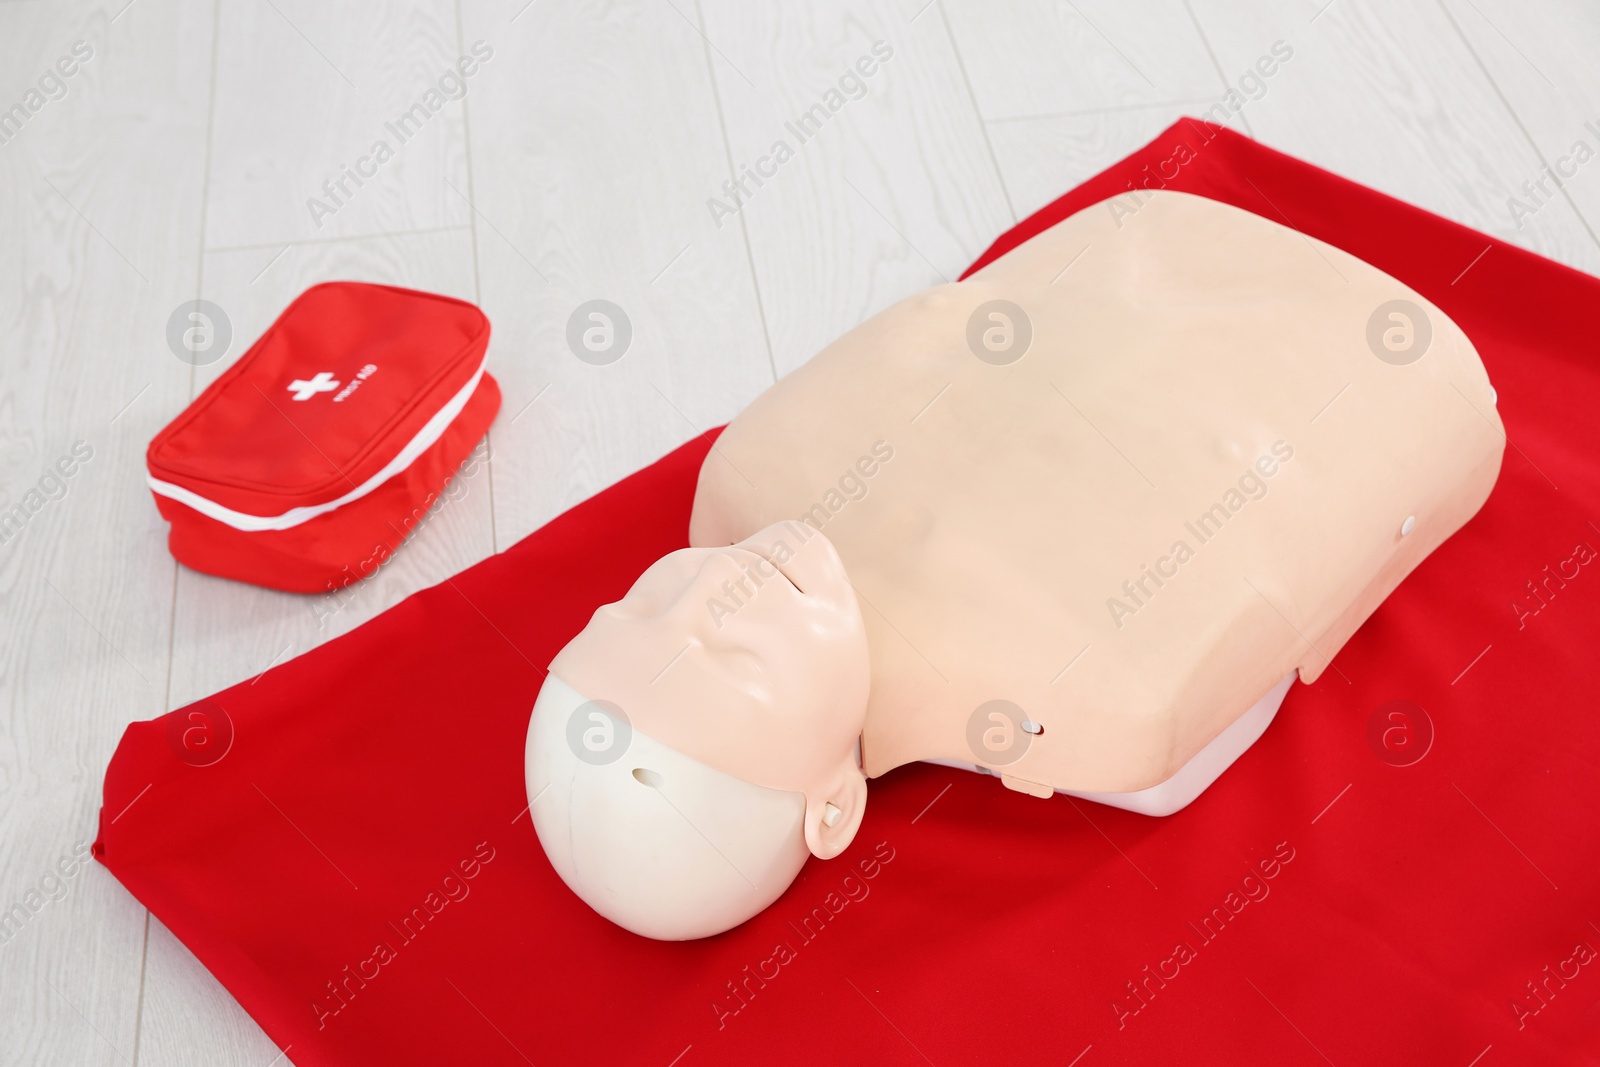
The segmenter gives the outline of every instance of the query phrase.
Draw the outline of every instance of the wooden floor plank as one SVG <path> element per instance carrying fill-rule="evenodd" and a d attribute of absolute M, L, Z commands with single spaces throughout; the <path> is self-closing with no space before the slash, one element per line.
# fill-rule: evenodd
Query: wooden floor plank
<path fill-rule="evenodd" d="M 1507 197 L 1538 168 L 1537 155 L 1443 10 L 1435 4 L 1384 4 L 1366 0 L 1344 0 L 1327 7 L 1309 0 L 1287 4 L 1269 0 L 1190 0 L 1224 70 L 1245 70 L 1279 40 L 1294 50 L 1246 109 L 1256 136 L 1272 146 L 1460 222 L 1590 272 L 1600 270 L 1600 253 L 1568 203 L 1553 204 L 1519 231 L 1506 212 Z"/>
<path fill-rule="evenodd" d="M 310 0 L 252 0 L 224 5 L 220 27 L 215 143 L 207 229 L 207 245 L 216 248 L 371 234 L 466 223 L 467 209 L 446 183 L 466 184 L 462 93 L 471 93 L 471 79 L 458 79 L 454 0 L 370 0 L 334 4 Z"/>
<path fill-rule="evenodd" d="M 483 305 L 496 325 L 489 366 L 506 388 L 506 413 L 495 428 L 494 494 L 499 545 L 504 547 L 579 501 L 734 414 L 773 379 L 745 248 L 736 228 L 707 226 L 706 197 L 726 176 L 727 159 L 703 41 L 689 5 L 638 2 L 537 5 L 521 9 L 488 3 L 464 4 L 463 40 L 484 41 L 496 51 L 467 100 L 473 148 L 474 212 Z M 621 307 L 632 329 L 624 355 L 604 365 L 580 360 L 568 343 L 569 324 L 581 305 L 597 298 Z M 608 326 L 584 313 L 580 325 L 598 346 Z"/>
<path fill-rule="evenodd" d="M 713 64 L 732 156 L 724 182 L 704 190 L 703 229 L 747 234 L 778 374 L 793 370 L 823 346 L 889 304 L 928 286 L 952 279 L 1014 220 L 960 64 L 943 21 L 933 12 L 908 20 L 900 4 L 833 2 L 765 9 L 731 0 L 702 0 L 707 34 L 730 61 Z M 752 71 L 753 86 L 738 71 Z"/>
<path fill-rule="evenodd" d="M 0 937 L 0 1062 L 8 1064 L 117 1064 L 134 1057 L 146 913 L 98 864 L 71 860 L 95 838 L 103 771 L 126 723 L 165 711 L 174 569 L 143 476 L 143 448 L 168 411 L 186 399 L 190 374 L 165 343 L 168 312 L 196 293 L 210 74 L 211 5 L 147 0 L 118 18 L 119 3 L 7 4 L 0 9 L 0 99 L 8 109 L 51 71 L 72 68 L 71 77 L 44 84 L 37 109 L 0 149 L 0 511 L 23 506 L 26 524 L 0 548 L 0 909 L 24 908 Z"/>
<path fill-rule="evenodd" d="M 1600 55 L 1600 9 L 1582 0 L 1545 0 L 1533 4 L 1503 0 L 1450 1 L 1444 8 L 1537 150 L 1539 167 L 1524 175 L 1507 195 L 1504 211 L 1509 224 L 1518 232 L 1527 229 L 1534 219 L 1564 199 L 1574 208 L 1591 240 L 1600 239 L 1600 132 L 1600 68 L 1594 60 Z"/>
<path fill-rule="evenodd" d="M 1207 99 L 1092 113 L 989 122 L 990 135 L 1013 203 L 1022 216 L 1032 213 L 1145 144 L 1181 117 L 1201 115 L 1209 110 L 1222 125 L 1243 133 L 1243 111 L 1229 114 L 1214 110 L 1221 94 Z"/>
<path fill-rule="evenodd" d="M 1059 5 L 1040 5 L 1021 0 L 940 0 L 924 18 L 935 17 L 938 9 L 945 11 L 968 68 L 982 115 L 989 120 L 1036 117 L 1184 101 L 1211 96 L 1216 90 L 1216 72 L 1182 0 L 1157 0 L 1133 5 L 1112 0 L 1085 0 Z"/>

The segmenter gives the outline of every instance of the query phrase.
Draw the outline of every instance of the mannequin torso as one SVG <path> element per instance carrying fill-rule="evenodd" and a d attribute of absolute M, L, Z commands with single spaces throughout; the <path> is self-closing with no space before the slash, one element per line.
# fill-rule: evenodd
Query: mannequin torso
<path fill-rule="evenodd" d="M 831 539 L 860 598 L 872 657 L 872 688 L 861 751 L 869 776 L 914 759 L 974 760 L 968 721 L 984 703 L 1003 698 L 1044 728 L 1002 772 L 1019 789 L 1138 790 L 1163 781 L 1288 673 L 1310 681 L 1402 577 L 1482 505 L 1498 471 L 1503 439 L 1486 375 L 1466 335 L 1419 295 L 1364 262 L 1259 216 L 1188 194 L 1156 193 L 1130 218 L 1101 205 L 1060 223 L 961 284 L 937 287 L 892 307 L 846 335 L 761 396 L 727 428 L 703 467 L 690 534 L 693 545 L 728 545 L 779 519 L 801 519 Z M 1426 351 L 1402 366 L 1376 356 L 1367 343 L 1373 311 L 1394 300 L 1411 301 L 1427 319 Z M 989 319 L 981 306 L 999 299 L 1022 309 Z M 971 337 L 975 309 L 998 352 Z"/>

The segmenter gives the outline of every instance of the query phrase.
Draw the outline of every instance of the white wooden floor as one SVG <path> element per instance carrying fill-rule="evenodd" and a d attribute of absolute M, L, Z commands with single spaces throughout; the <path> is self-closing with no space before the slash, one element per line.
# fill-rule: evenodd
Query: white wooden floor
<path fill-rule="evenodd" d="M 730 0 L 358 0 L 3 0 L 0 4 L 0 108 L 39 106 L 0 147 L 0 511 L 43 489 L 51 498 L 0 551 L 0 907 L 41 905 L 0 947 L 0 1064 L 271 1065 L 279 1051 L 181 945 L 94 863 L 60 879 L 56 863 L 93 838 L 102 773 L 125 724 L 189 702 L 346 631 L 407 595 L 511 544 L 561 511 L 733 413 L 832 337 L 905 294 L 957 274 L 1000 230 L 1145 141 L 1182 113 L 1200 114 L 1241 83 L 1253 94 L 1234 123 L 1266 143 L 1594 274 L 1600 272 L 1600 162 L 1590 162 L 1540 205 L 1522 191 L 1581 142 L 1600 150 L 1600 8 L 1589 0 L 823 0 L 785 4 Z M 363 278 L 440 291 L 480 302 L 495 325 L 489 363 L 506 396 L 491 436 L 493 458 L 396 559 L 343 605 L 245 587 L 177 568 L 142 476 L 145 444 L 303 288 L 325 278 Z M 306 205 L 454 64 L 480 40 L 494 52 L 413 140 L 318 227 Z M 893 52 L 848 105 L 720 226 L 706 201 L 759 156 L 880 40 Z M 569 312 L 595 296 L 621 304 L 635 327 L 631 351 L 613 366 L 587 366 L 564 347 Z M 197 295 L 223 307 L 234 334 L 226 359 L 198 369 L 174 357 L 165 339 L 168 314 Z M 45 472 L 81 441 L 93 456 L 60 485 Z M 1278 40 L 1293 51 L 1269 79 L 1247 77 Z M 1514 219 L 1511 196 L 1537 211 Z"/>

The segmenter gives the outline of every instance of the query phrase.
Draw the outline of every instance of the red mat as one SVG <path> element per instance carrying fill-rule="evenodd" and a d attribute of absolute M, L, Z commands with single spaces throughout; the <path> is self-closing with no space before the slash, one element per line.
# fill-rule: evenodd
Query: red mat
<path fill-rule="evenodd" d="M 980 264 L 1073 212 L 1149 179 L 1244 207 L 1337 245 L 1404 280 L 1449 313 L 1474 340 L 1497 388 L 1510 442 L 1498 486 L 1483 511 L 1401 585 L 1312 687 L 1296 685 L 1268 733 L 1193 806 L 1161 820 L 1058 797 L 1044 802 L 967 773 L 917 765 L 874 781 L 864 826 L 843 858 L 809 863 L 788 893 L 755 921 L 708 941 L 668 945 L 634 937 L 593 914 L 551 872 L 524 813 L 524 732 L 545 665 L 599 604 L 620 597 L 647 563 L 683 544 L 704 437 L 582 504 L 511 548 L 260 678 L 127 731 L 107 773 L 97 857 L 191 949 L 298 1065 L 853 1063 L 1239 1064 L 1600 1064 L 1600 715 L 1600 574 L 1598 281 L 1214 128 L 1186 121 L 1006 234 Z"/>

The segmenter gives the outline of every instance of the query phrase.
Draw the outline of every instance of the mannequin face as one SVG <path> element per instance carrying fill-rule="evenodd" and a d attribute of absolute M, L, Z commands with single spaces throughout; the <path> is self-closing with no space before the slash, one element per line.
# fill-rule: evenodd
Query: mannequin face
<path fill-rule="evenodd" d="M 800 523 L 779 523 L 729 547 L 680 550 L 652 564 L 622 600 L 598 609 L 588 625 L 551 663 L 551 676 L 582 697 L 619 710 L 628 725 L 616 735 L 640 740 L 638 752 L 625 751 L 610 764 L 622 773 L 567 775 L 572 795 L 563 806 L 585 812 L 580 850 L 604 860 L 615 876 L 625 870 L 648 876 L 625 879 L 645 893 L 661 894 L 650 882 L 671 868 L 680 887 L 700 884 L 704 865 L 736 868 L 746 890 L 761 885 L 737 858 L 708 853 L 678 870 L 662 863 L 659 840 L 639 836 L 636 805 L 641 799 L 672 802 L 661 808 L 693 823 L 690 811 L 716 812 L 723 829 L 745 835 L 750 857 L 835 856 L 850 843 L 863 815 L 866 784 L 855 754 L 867 703 L 869 662 L 863 621 L 844 568 L 828 539 Z M 561 713 L 540 696 L 529 741 L 530 797 L 550 783 L 548 771 L 559 763 L 539 748 L 572 741 L 566 724 L 540 720 Z M 758 818 L 750 789 L 792 796 L 799 819 Z M 589 902 L 596 892 L 577 864 L 559 862 L 535 804 L 535 823 L 557 870 Z M 622 922 L 631 929 L 659 937 L 670 924 Z M 672 762 L 676 773 L 648 765 L 645 745 Z M 646 905 L 629 898 L 601 913 L 629 914 Z M 723 930 L 754 913 L 722 908 Z M 779 893 L 798 870 L 797 863 L 783 875 Z M 742 827 L 735 813 L 752 812 Z M 698 823 L 692 829 L 717 841 Z"/>

